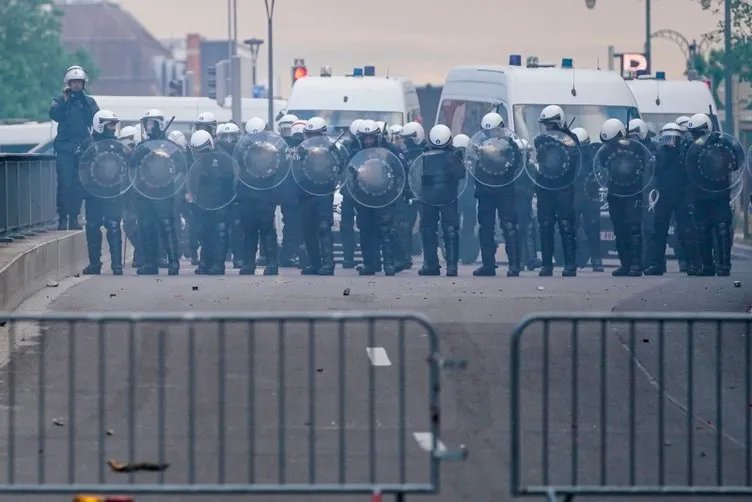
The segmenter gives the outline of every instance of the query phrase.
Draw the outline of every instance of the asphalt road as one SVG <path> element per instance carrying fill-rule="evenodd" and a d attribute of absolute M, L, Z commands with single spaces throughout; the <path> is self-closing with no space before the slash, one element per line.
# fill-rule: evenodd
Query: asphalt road
<path fill-rule="evenodd" d="M 197 326 L 192 336 L 187 326 L 113 326 L 100 338 L 96 325 L 77 326 L 74 338 L 61 324 L 20 331 L 12 379 L 2 371 L 0 422 L 0 479 L 6 480 L 10 400 L 15 398 L 15 482 L 36 483 L 43 464 L 46 483 L 89 482 L 128 483 L 131 477 L 106 470 L 105 459 L 171 463 L 165 474 L 138 473 L 134 482 L 201 483 L 337 483 L 343 474 L 350 483 L 430 482 L 428 457 L 422 446 L 429 428 L 429 334 L 417 322 L 373 324 L 317 325 L 312 333 L 307 325 Z M 525 314 L 550 311 L 747 311 L 752 303 L 752 261 L 735 261 L 732 278 L 688 278 L 675 273 L 656 278 L 612 278 L 609 273 L 582 272 L 577 278 L 539 278 L 531 272 L 517 278 L 471 278 L 471 267 L 463 267 L 459 278 L 423 278 L 406 271 L 394 278 L 365 278 L 340 269 L 334 278 L 308 278 L 286 269 L 280 277 L 195 277 L 187 266 L 180 277 L 103 276 L 61 284 L 60 291 L 47 291 L 31 310 L 58 312 L 119 312 L 194 311 L 257 312 L 394 310 L 422 312 L 432 321 L 443 355 L 469 360 L 467 370 L 443 372 L 441 391 L 441 441 L 449 450 L 465 443 L 471 452 L 466 462 L 446 462 L 441 469 L 441 501 L 509 501 L 509 465 L 510 333 Z M 596 325 L 581 328 L 577 345 L 578 410 L 572 420 L 573 343 L 569 326 L 552 326 L 548 362 L 544 366 L 541 328 L 533 326 L 522 342 L 523 481 L 541 483 L 543 368 L 549 371 L 550 483 L 570 482 L 572 437 L 576 433 L 579 483 L 597 482 L 604 464 L 611 483 L 628 482 L 630 462 L 629 330 L 610 330 L 606 347 L 606 420 L 601 422 L 601 337 Z M 641 327 L 635 333 L 635 477 L 640 484 L 657 482 L 658 450 L 665 452 L 667 483 L 685 484 L 686 458 L 694 459 L 694 483 L 714 483 L 716 474 L 715 335 L 708 327 L 700 329 L 694 352 L 692 397 L 696 420 L 687 422 L 686 328 L 668 328 L 664 356 L 667 398 L 661 411 L 657 392 L 659 343 L 655 328 Z M 721 453 L 725 483 L 745 483 L 745 418 L 749 408 L 744 386 L 745 331 L 731 329 L 724 333 L 723 353 L 724 436 Z M 282 500 L 329 500 L 333 497 L 288 496 Z M 605 464 L 599 440 L 604 430 L 608 438 Z M 136 500 L 185 500 L 177 497 L 138 496 Z M 691 453 L 687 450 L 687 426 L 694 432 Z M 659 413 L 664 413 L 665 435 L 657 427 Z M 38 441 L 40 424 L 45 433 L 43 445 Z M 341 500 L 367 500 L 353 495 Z"/>

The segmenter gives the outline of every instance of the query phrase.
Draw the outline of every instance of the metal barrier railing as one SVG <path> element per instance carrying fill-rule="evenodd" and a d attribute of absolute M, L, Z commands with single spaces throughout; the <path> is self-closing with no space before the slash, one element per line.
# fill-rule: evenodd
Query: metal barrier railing
<path fill-rule="evenodd" d="M 435 330 L 423 315 L 407 313 L 283 313 L 279 314 L 146 314 L 0 315 L 0 338 L 8 337 L 0 350 L 0 365 L 6 361 L 0 395 L 0 476 L 5 473 L 0 493 L 49 494 L 99 493 L 136 494 L 393 494 L 402 501 L 406 494 L 436 493 L 439 489 L 439 467 L 442 460 L 465 458 L 466 451 L 449 452 L 440 441 L 440 373 L 443 368 L 462 368 L 463 362 L 442 359 Z"/>
<path fill-rule="evenodd" d="M 511 491 L 514 496 L 545 496 L 549 501 L 573 499 L 576 495 L 687 496 L 752 496 L 752 316 L 741 314 L 641 313 L 564 313 L 532 315 L 520 323 L 513 333 L 511 351 Z"/>
<path fill-rule="evenodd" d="M 0 225 L 0 242 L 7 242 L 47 230 L 47 227 L 54 224 L 57 218 L 55 195 L 56 185 L 55 155 L 27 154 L 0 154 Z"/>

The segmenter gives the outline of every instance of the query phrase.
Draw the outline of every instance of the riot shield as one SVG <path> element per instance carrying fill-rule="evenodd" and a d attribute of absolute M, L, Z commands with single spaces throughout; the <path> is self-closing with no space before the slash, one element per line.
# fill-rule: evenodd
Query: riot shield
<path fill-rule="evenodd" d="M 740 196 L 743 186 L 743 175 L 745 163 L 745 156 L 743 148 L 736 138 L 728 134 L 712 133 L 693 141 L 687 150 L 685 163 L 687 175 L 691 186 L 697 191 L 709 194 L 720 194 L 724 192 L 729 192 L 731 201 L 735 201 Z"/>
<path fill-rule="evenodd" d="M 655 173 L 655 158 L 648 148 L 641 142 L 628 138 L 624 138 L 604 145 L 599 149 L 594 158 L 593 171 L 599 185 L 608 190 L 609 195 L 619 197 L 631 197 L 642 193 L 653 184 Z"/>
<path fill-rule="evenodd" d="M 405 169 L 399 158 L 387 148 L 368 148 L 357 153 L 349 162 L 345 182 L 345 188 L 356 203 L 369 208 L 382 208 L 394 203 L 402 194 L 406 185 Z"/>
<path fill-rule="evenodd" d="M 197 207 L 207 211 L 216 211 L 228 207 L 236 197 L 234 160 L 229 154 L 219 151 L 211 151 L 197 156 L 189 171 L 186 186 L 186 199 Z"/>
<path fill-rule="evenodd" d="M 571 186 L 579 174 L 582 164 L 583 156 L 580 148 L 575 139 L 562 131 L 546 131 L 534 139 L 535 150 L 535 161 L 527 162 L 525 166 L 528 174 L 535 184 L 542 188 L 549 190 L 560 190 Z"/>
<path fill-rule="evenodd" d="M 417 157 L 410 166 L 408 178 L 409 187 L 415 199 L 424 204 L 439 207 L 449 204 L 458 200 L 467 187 L 468 183 L 464 161 L 456 152 L 443 150 L 430 150 Z"/>
<path fill-rule="evenodd" d="M 287 144 L 283 138 L 276 133 L 265 131 L 258 134 L 244 136 L 237 144 L 234 150 L 233 155 L 235 162 L 235 173 L 238 181 L 247 187 L 256 190 L 268 190 L 278 187 L 288 177 L 290 170 L 290 163 L 286 158 Z"/>
<path fill-rule="evenodd" d="M 606 199 L 607 193 L 607 189 L 601 186 L 598 182 L 593 171 L 590 171 L 585 177 L 583 181 L 583 189 L 586 199 L 594 202 L 603 203 Z"/>
<path fill-rule="evenodd" d="M 160 200 L 169 198 L 177 194 L 185 186 L 188 168 L 186 158 L 179 146 L 169 140 L 149 140 L 138 145 L 131 158 L 129 174 L 134 189 L 141 195 L 149 199 Z"/>
<path fill-rule="evenodd" d="M 344 170 L 338 147 L 326 136 L 318 136 L 305 140 L 292 155 L 292 166 L 291 171 L 296 184 L 306 193 L 316 196 L 324 196 L 333 194 L 343 181 Z"/>
<path fill-rule="evenodd" d="M 515 141 L 516 138 L 512 132 L 506 129 L 499 128 L 489 131 L 480 131 L 473 136 L 465 151 L 465 163 L 470 174 L 479 184 L 489 187 L 498 188 L 513 184 L 524 170 L 527 162 L 525 150 L 520 148 Z"/>
<path fill-rule="evenodd" d="M 88 193 L 97 198 L 109 199 L 117 197 L 128 191 L 132 185 L 129 173 L 129 163 L 132 150 L 119 141 L 115 140 L 103 140 L 92 144 L 80 157 L 78 171 L 80 181 Z"/>

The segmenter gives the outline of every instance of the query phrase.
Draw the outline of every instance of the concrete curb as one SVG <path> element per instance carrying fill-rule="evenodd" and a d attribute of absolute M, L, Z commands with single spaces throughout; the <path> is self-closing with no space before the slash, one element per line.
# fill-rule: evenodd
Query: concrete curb
<path fill-rule="evenodd" d="M 22 240 L 0 247 L 0 311 L 8 312 L 14 310 L 33 294 L 46 287 L 52 281 L 60 282 L 64 278 L 78 274 L 88 263 L 88 256 L 84 231 L 53 231 Z M 105 239 L 103 249 L 103 259 L 108 258 L 109 252 Z"/>

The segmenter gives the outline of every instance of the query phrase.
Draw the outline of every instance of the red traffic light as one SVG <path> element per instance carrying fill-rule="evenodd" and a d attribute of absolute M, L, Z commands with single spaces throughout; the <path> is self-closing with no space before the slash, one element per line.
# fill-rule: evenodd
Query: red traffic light
<path fill-rule="evenodd" d="M 299 66 L 294 68 L 293 73 L 293 83 L 299 79 L 308 76 L 308 72 L 306 67 L 304 66 Z"/>

